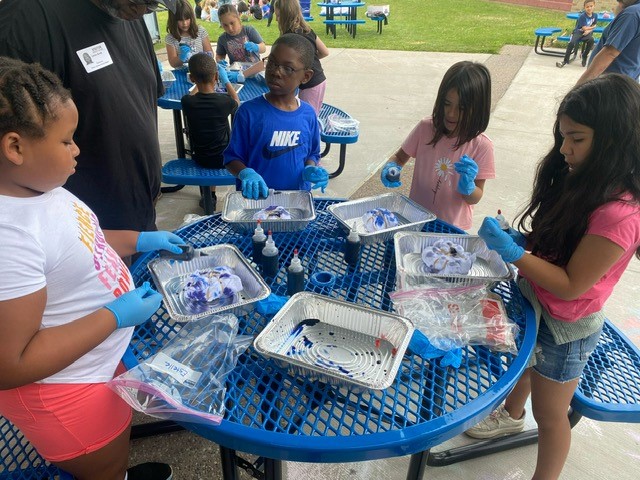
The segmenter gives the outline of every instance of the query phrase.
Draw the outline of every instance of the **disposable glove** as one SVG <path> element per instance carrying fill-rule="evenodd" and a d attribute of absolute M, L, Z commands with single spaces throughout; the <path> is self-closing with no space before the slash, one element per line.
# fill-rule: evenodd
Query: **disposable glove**
<path fill-rule="evenodd" d="M 179 245 L 185 245 L 185 241 L 177 235 L 167 231 L 150 231 L 148 232 L 140 232 L 137 240 L 136 247 L 136 252 L 149 252 L 157 250 L 166 250 L 177 254 L 183 252 Z"/>
<path fill-rule="evenodd" d="M 244 83 L 245 79 L 245 78 L 242 72 L 238 71 L 228 71 L 227 74 L 228 80 L 234 83 Z"/>
<path fill-rule="evenodd" d="M 244 43 L 244 47 L 247 52 L 252 53 L 258 53 L 259 51 L 259 45 L 253 42 L 248 41 Z"/>
<path fill-rule="evenodd" d="M 466 155 L 463 155 L 458 162 L 454 163 L 454 168 L 460 177 L 458 181 L 457 188 L 458 192 L 464 195 L 470 195 L 476 189 L 475 181 L 478 171 L 478 166 L 474 160 Z"/>
<path fill-rule="evenodd" d="M 389 162 L 385 164 L 381 173 L 381 181 L 384 186 L 390 188 L 399 188 L 402 184 L 399 179 L 403 167 L 399 165 L 395 162 Z"/>
<path fill-rule="evenodd" d="M 132 291 L 125 293 L 104 307 L 114 314 L 118 328 L 126 328 L 142 324 L 150 318 L 159 308 L 162 300 L 162 295 L 156 291 L 150 286 L 149 282 L 146 282 L 141 286 Z"/>
<path fill-rule="evenodd" d="M 223 59 L 223 60 L 218 61 L 217 63 L 225 68 L 229 66 L 228 62 L 227 61 Z"/>
<path fill-rule="evenodd" d="M 328 184 L 329 178 L 328 172 L 322 167 L 310 165 L 306 165 L 303 171 L 303 179 L 308 182 L 312 183 L 312 189 L 320 188 L 323 194 Z"/>
<path fill-rule="evenodd" d="M 221 64 L 218 64 L 217 67 L 218 71 L 219 83 L 223 85 L 225 85 L 230 82 L 229 77 L 227 71 Z"/>
<path fill-rule="evenodd" d="M 265 315 L 272 315 L 278 312 L 287 301 L 288 297 L 276 295 L 277 294 L 271 294 L 266 298 L 257 302 L 256 303 L 256 309 L 260 314 Z"/>
<path fill-rule="evenodd" d="M 241 181 L 242 191 L 243 197 L 256 200 L 262 197 L 268 197 L 268 188 L 262 177 L 254 170 L 250 168 L 245 168 L 238 173 L 238 177 Z"/>
<path fill-rule="evenodd" d="M 511 263 L 520 259 L 525 253 L 524 248 L 518 245 L 510 235 L 501 229 L 497 220 L 492 217 L 485 217 L 477 234 L 485 241 L 489 249 L 496 251 L 500 255 L 504 261 Z"/>
<path fill-rule="evenodd" d="M 518 246 L 525 248 L 527 243 L 527 238 L 521 233 L 510 227 L 509 228 L 507 232 L 506 232 L 513 240 Z"/>
<path fill-rule="evenodd" d="M 450 350 L 441 350 L 431 344 L 428 338 L 419 330 L 415 329 L 407 349 L 414 354 L 419 356 L 424 359 L 429 359 L 440 358 L 439 365 L 442 367 L 446 367 L 451 366 L 455 368 L 459 368 L 462 360 L 462 352 L 460 348 L 454 348 Z"/>
<path fill-rule="evenodd" d="M 182 63 L 187 63 L 191 55 L 191 48 L 189 45 L 185 44 L 180 44 L 179 47 L 178 52 L 178 56 Z"/>

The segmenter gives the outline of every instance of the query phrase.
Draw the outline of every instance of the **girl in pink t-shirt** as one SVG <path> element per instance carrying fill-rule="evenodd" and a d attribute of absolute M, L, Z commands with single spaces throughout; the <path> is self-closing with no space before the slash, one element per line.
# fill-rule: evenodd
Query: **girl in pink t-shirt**
<path fill-rule="evenodd" d="M 533 478 L 555 479 L 559 477 L 569 451 L 571 432 L 567 412 L 581 375 L 590 355 L 598 343 L 605 317 L 601 309 L 633 256 L 640 258 L 640 108 L 640 85 L 627 77 L 617 74 L 607 74 L 572 88 L 559 107 L 554 128 L 555 145 L 538 166 L 531 199 L 520 217 L 518 227 L 525 235 L 512 229 L 502 231 L 495 219 L 486 217 L 479 231 L 489 248 L 498 252 L 504 260 L 517 266 L 522 277 L 519 283 L 523 295 L 531 301 L 539 321 L 536 350 L 528 369 L 507 398 L 505 404 L 466 433 L 476 438 L 489 438 L 522 430 L 524 422 L 524 405 L 530 393 L 539 432 L 537 465 Z"/>
<path fill-rule="evenodd" d="M 488 126 L 491 102 L 491 78 L 487 68 L 479 63 L 464 61 L 452 65 L 445 74 L 440 85 L 431 116 L 420 121 L 382 170 L 381 181 L 386 187 L 395 188 L 400 186 L 399 173 L 411 157 L 416 158 L 410 193 L 410 198 L 437 215 L 438 218 L 465 230 L 471 228 L 472 222 L 473 206 L 481 200 L 484 192 L 485 180 L 495 178 L 494 153 L 492 141 L 483 133 Z"/>

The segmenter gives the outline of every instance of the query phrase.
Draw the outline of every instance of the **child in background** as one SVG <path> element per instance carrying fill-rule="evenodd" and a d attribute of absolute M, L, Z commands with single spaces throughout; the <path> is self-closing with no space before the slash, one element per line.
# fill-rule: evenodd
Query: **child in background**
<path fill-rule="evenodd" d="M 494 218 L 485 218 L 479 233 L 490 249 L 497 251 L 504 260 L 518 266 L 521 291 L 534 307 L 538 322 L 537 347 L 528 369 L 508 396 L 504 405 L 466 433 L 474 438 L 489 438 L 523 430 L 526 398 L 531 394 L 533 413 L 538 426 L 538 454 L 534 479 L 555 479 L 560 476 L 570 448 L 571 432 L 567 412 L 583 370 L 599 339 L 606 316 L 602 308 L 633 256 L 640 257 L 640 89 L 638 83 L 621 74 L 606 74 L 571 89 L 558 108 L 554 130 L 555 145 L 538 166 L 531 199 L 517 225 L 525 235 L 513 229 L 503 233 Z"/>
<path fill-rule="evenodd" d="M 229 81 L 225 67 L 217 65 L 214 59 L 203 53 L 192 55 L 189 61 L 189 78 L 196 86 L 191 95 L 185 95 L 181 100 L 182 110 L 186 117 L 192 155 L 193 160 L 199 165 L 206 168 L 219 169 L 223 168 L 223 152 L 229 142 L 230 135 L 229 118 L 236 110 L 240 102 L 236 92 Z M 216 93 L 216 85 L 218 81 L 227 88 L 227 93 Z M 211 187 L 214 210 L 217 202 L 215 187 Z"/>
<path fill-rule="evenodd" d="M 299 0 L 275 0 L 274 7 L 278 25 L 281 34 L 294 33 L 302 36 L 310 42 L 315 52 L 313 65 L 312 67 L 314 74 L 310 81 L 300 86 L 299 93 L 299 98 L 311 104 L 318 115 L 322 106 L 326 85 L 326 78 L 319 60 L 329 55 L 329 50 L 322 41 L 305 21 L 302 12 Z"/>
<path fill-rule="evenodd" d="M 390 173 L 395 170 L 398 174 L 411 157 L 416 159 L 410 194 L 410 198 L 437 215 L 437 217 L 467 231 L 472 225 L 473 206 L 481 200 L 484 192 L 485 180 L 495 178 L 493 142 L 483 133 L 488 126 L 491 104 L 491 82 L 489 70 L 482 64 L 464 61 L 452 65 L 445 74 L 440 85 L 431 117 L 424 118 L 412 131 L 381 172 L 381 181 L 386 187 L 397 188 L 402 184 Z"/>
<path fill-rule="evenodd" d="M 78 120 L 78 112 L 69 92 L 62 85 L 58 77 L 40 66 L 0 57 L 0 235 L 2 242 L 0 255 L 0 333 L 4 346 L 0 351 L 0 414 L 16 425 L 43 457 L 79 479 L 123 479 L 127 473 L 129 480 L 145 478 L 171 479 L 171 468 L 165 464 L 143 464 L 127 470 L 132 411 L 130 407 L 104 384 L 114 376 L 132 335 L 134 326 L 144 323 L 159 308 L 162 297 L 146 283 L 135 290 L 129 270 L 119 257 L 164 248 L 179 254 L 182 239 L 168 232 L 102 231 L 94 213 L 80 200 L 62 187 L 74 171 L 79 150 L 73 139 Z"/>
<path fill-rule="evenodd" d="M 213 56 L 213 52 L 207 31 L 201 26 L 197 25 L 193 7 L 185 0 L 178 0 L 176 4 L 176 10 L 173 14 L 170 10 L 168 14 L 167 29 L 168 33 L 165 38 L 166 47 L 169 63 L 174 68 L 183 68 L 192 54 L 203 52 L 208 52 Z"/>
<path fill-rule="evenodd" d="M 324 168 L 317 166 L 320 159 L 320 139 L 319 124 L 315 113 L 309 104 L 300 101 L 295 94 L 297 88 L 311 79 L 314 53 L 310 42 L 301 36 L 294 34 L 285 34 L 274 42 L 265 67 L 265 77 L 270 92 L 242 104 L 235 115 L 230 143 L 224 153 L 224 164 L 231 173 L 238 177 L 237 186 L 246 198 L 256 199 L 268 196 L 268 188 L 283 190 L 308 190 L 312 187 L 324 189 L 328 183 L 328 174 Z"/>
<path fill-rule="evenodd" d="M 569 63 L 571 55 L 580 41 L 585 43 L 584 51 L 582 54 L 582 67 L 586 66 L 588 55 L 594 45 L 593 30 L 597 27 L 598 14 L 594 13 L 595 5 L 595 0 L 584 0 L 584 10 L 577 20 L 565 53 L 564 61 L 560 62 L 556 62 L 556 66 L 560 68 Z"/>
<path fill-rule="evenodd" d="M 229 63 L 240 62 L 248 62 L 253 64 L 260 61 L 260 54 L 266 52 L 266 47 L 262 38 L 253 26 L 243 26 L 236 7 L 232 5 L 221 5 L 218 11 L 219 20 L 221 25 L 225 31 L 219 38 L 216 48 L 216 62 L 224 61 L 227 55 L 229 59 Z"/>
<path fill-rule="evenodd" d="M 219 23 L 218 10 L 218 4 L 216 0 L 204 0 L 200 18 L 204 21 L 214 22 L 215 23 Z"/>

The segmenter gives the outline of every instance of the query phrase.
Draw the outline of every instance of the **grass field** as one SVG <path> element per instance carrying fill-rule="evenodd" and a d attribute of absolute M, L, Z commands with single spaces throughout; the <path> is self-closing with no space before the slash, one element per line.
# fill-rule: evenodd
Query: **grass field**
<path fill-rule="evenodd" d="M 487 0 L 381 0 L 367 4 L 390 4 L 389 24 L 384 26 L 382 35 L 376 34 L 376 22 L 367 19 L 366 24 L 358 26 L 356 39 L 351 38 L 343 28 L 338 28 L 337 39 L 325 33 L 325 27 L 320 16 L 316 1 L 312 1 L 312 13 L 314 20 L 309 24 L 329 47 L 414 51 L 482 53 L 497 53 L 503 45 L 533 45 L 535 38 L 532 31 L 541 26 L 557 26 L 570 30 L 575 22 L 565 18 L 564 12 L 538 8 L 506 4 Z M 246 23 L 253 26 L 260 32 L 267 44 L 272 44 L 279 35 L 275 19 L 268 29 L 266 20 L 252 20 Z M 198 21 L 209 33 L 211 39 L 214 43 L 222 31 L 218 24 Z M 161 38 L 166 34 L 167 12 L 158 12 L 158 19 Z M 362 8 L 357 18 L 364 18 L 366 8 Z M 164 49 L 163 40 L 155 48 Z"/>

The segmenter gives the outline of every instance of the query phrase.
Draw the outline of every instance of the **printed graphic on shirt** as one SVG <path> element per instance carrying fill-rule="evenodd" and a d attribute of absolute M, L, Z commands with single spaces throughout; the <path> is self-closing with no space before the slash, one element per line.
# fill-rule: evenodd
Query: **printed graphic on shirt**
<path fill-rule="evenodd" d="M 79 50 L 76 52 L 88 74 L 98 70 L 113 64 L 113 61 L 105 43 L 101 41 L 101 43 Z"/>
<path fill-rule="evenodd" d="M 78 238 L 87 248 L 93 255 L 94 268 L 98 272 L 98 277 L 102 284 L 117 297 L 130 290 L 131 279 L 129 271 L 127 267 L 115 251 L 107 244 L 102 231 L 99 227 L 97 217 L 88 209 L 74 202 L 74 210 L 76 214 L 78 229 Z"/>
<path fill-rule="evenodd" d="M 229 57 L 235 61 L 244 62 L 256 62 L 260 60 L 259 56 L 257 54 L 248 52 L 245 49 L 244 44 L 249 41 L 247 35 L 242 35 L 228 41 L 226 46 Z"/>
<path fill-rule="evenodd" d="M 451 178 L 455 169 L 452 164 L 451 160 L 446 157 L 442 157 L 436 161 L 435 168 L 437 177 L 437 181 L 435 186 L 432 190 L 434 195 L 433 198 L 433 203 L 436 204 L 436 200 L 437 194 L 443 184 L 451 186 Z"/>
<path fill-rule="evenodd" d="M 300 137 L 301 131 L 274 131 L 269 145 L 264 145 L 262 154 L 265 159 L 271 159 L 276 158 L 293 150 L 300 146 Z"/>

